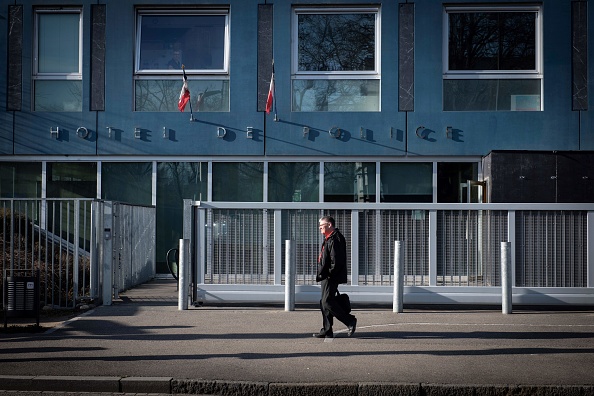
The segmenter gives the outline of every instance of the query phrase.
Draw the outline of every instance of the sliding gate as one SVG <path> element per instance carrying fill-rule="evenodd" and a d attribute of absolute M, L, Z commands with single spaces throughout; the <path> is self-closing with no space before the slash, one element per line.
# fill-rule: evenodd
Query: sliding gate
<path fill-rule="evenodd" d="M 195 202 L 187 200 L 185 204 L 184 237 L 190 240 L 192 252 L 192 297 L 197 302 L 231 302 L 280 303 L 284 302 L 285 240 L 292 240 L 296 251 L 296 303 L 316 303 L 319 299 L 319 287 L 315 281 L 316 263 L 321 241 L 317 220 L 323 215 L 332 215 L 347 240 L 349 280 L 341 289 L 349 292 L 353 301 L 374 304 L 388 304 L 392 302 L 394 275 L 394 241 L 402 241 L 404 266 L 405 304 L 501 304 L 500 242 L 511 242 L 513 277 L 513 303 L 518 304 L 594 304 L 594 273 L 593 266 L 594 206 L 590 204 L 563 205 L 509 204 L 302 204 L 297 208 L 287 204 L 266 203 L 260 204 L 215 203 Z"/>

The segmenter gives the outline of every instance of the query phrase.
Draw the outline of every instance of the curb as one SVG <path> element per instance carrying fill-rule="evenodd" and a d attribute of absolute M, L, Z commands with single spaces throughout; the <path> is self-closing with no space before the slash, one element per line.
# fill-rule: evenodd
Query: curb
<path fill-rule="evenodd" d="M 466 385 L 448 384 L 374 383 L 278 383 L 239 381 L 223 381 L 192 379 L 175 379 L 168 377 L 49 376 L 10 376 L 0 375 L 0 388 L 4 391 L 32 391 L 114 393 L 190 394 L 229 395 L 259 396 L 263 395 L 276 396 L 332 396 L 336 395 L 355 396 L 386 396 L 390 395 L 411 396 L 473 396 L 478 395 L 501 396 L 550 396 L 585 396 L 594 394 L 594 385 L 496 385 L 470 384 Z"/>

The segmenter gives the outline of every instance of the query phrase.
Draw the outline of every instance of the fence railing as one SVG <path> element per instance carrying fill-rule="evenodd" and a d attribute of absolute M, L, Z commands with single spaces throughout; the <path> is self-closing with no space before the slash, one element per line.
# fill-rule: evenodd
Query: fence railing
<path fill-rule="evenodd" d="M 9 277 L 13 272 L 27 270 L 39 270 L 40 294 L 41 304 L 57 308 L 72 308 L 83 299 L 91 299 L 100 302 L 106 297 L 109 304 L 114 294 L 150 280 L 155 276 L 155 208 L 87 199 L 49 199 L 0 199 L 0 277 L 7 273 Z M 103 210 L 107 204 L 110 210 Z M 0 289 L 4 283 L 0 280 Z"/>
<path fill-rule="evenodd" d="M 91 200 L 79 199 L 11 199 L 0 201 L 0 255 L 0 273 L 24 270 L 39 270 L 41 303 L 55 307 L 73 307 L 76 301 L 90 296 L 90 280 L 91 264 L 89 251 L 91 240 Z"/>
<path fill-rule="evenodd" d="M 390 301 L 394 277 L 394 241 L 402 241 L 403 275 L 407 302 L 432 303 L 500 303 L 501 271 L 501 242 L 511 242 L 512 278 L 516 302 L 594 304 L 594 204 L 553 205 L 527 204 L 334 204 L 291 204 L 263 203 L 251 204 L 186 202 L 184 237 L 191 240 L 195 267 L 195 298 L 199 300 L 282 302 L 285 267 L 284 247 L 286 239 L 293 241 L 296 259 L 297 302 L 315 302 L 319 298 L 315 286 L 316 261 L 321 240 L 317 225 L 321 215 L 332 215 L 349 243 L 348 261 L 349 283 L 344 287 L 353 293 L 354 300 L 382 303 Z"/>

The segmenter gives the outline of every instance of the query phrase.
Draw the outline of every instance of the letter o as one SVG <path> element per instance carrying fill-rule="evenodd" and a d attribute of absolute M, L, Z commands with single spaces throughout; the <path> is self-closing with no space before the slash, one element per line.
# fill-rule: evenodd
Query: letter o
<path fill-rule="evenodd" d="M 84 127 L 79 127 L 76 131 L 77 136 L 78 136 L 81 138 L 86 139 L 89 135 L 89 131 Z M 82 131 L 82 135 L 81 133 Z"/>

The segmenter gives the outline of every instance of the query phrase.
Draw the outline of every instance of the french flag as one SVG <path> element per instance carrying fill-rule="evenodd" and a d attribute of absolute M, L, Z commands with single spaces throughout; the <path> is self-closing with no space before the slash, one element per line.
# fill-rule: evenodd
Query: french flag
<path fill-rule="evenodd" d="M 269 114 L 273 106 L 274 94 L 275 87 L 274 86 L 274 63 L 273 61 L 272 68 L 272 74 L 266 104 L 266 113 Z"/>
<path fill-rule="evenodd" d="M 190 100 L 190 92 L 188 88 L 187 80 L 187 76 L 186 75 L 185 70 L 182 65 L 183 77 L 183 85 L 180 94 L 178 104 L 178 109 L 183 113 L 187 104 Z"/>

